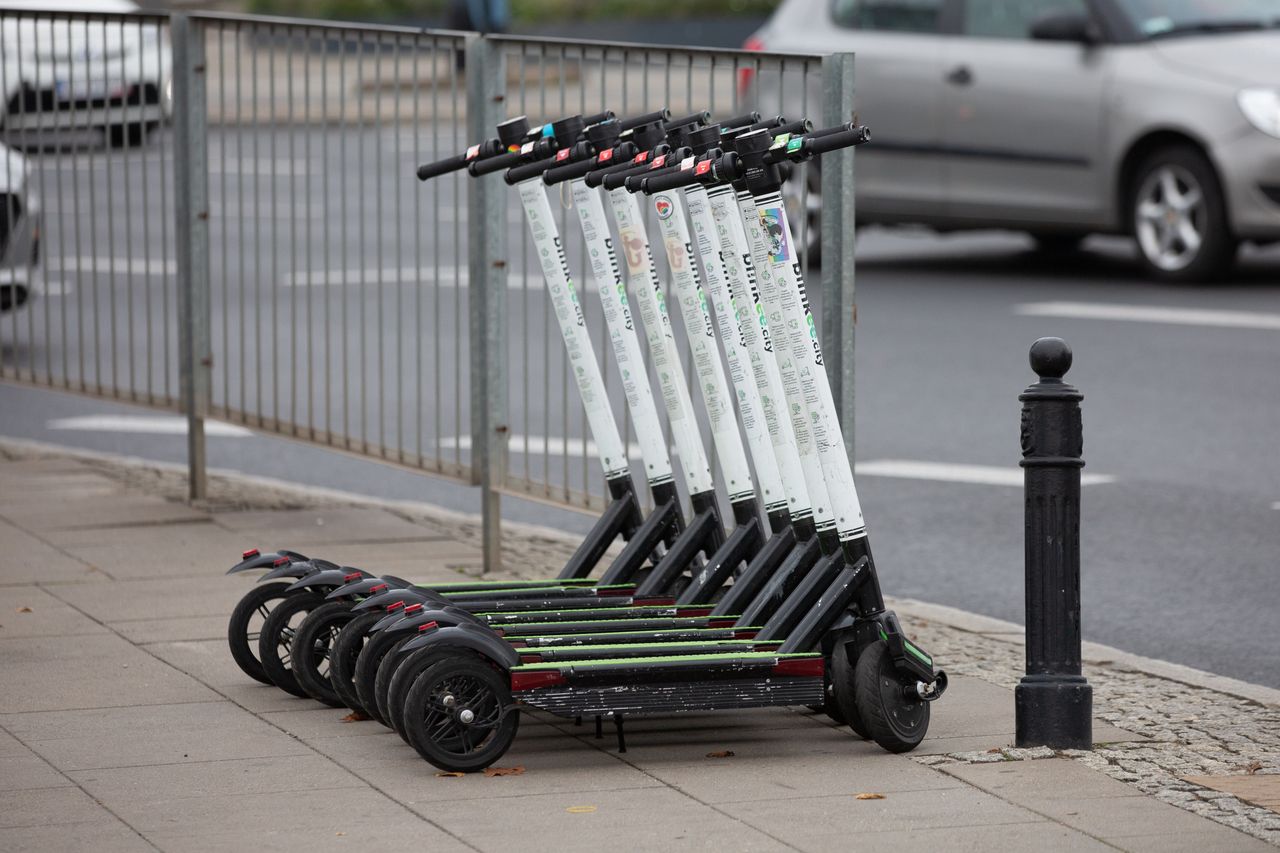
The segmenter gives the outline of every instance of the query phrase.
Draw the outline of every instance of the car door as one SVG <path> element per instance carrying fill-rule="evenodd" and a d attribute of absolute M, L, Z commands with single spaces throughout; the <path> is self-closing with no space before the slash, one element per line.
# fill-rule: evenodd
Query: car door
<path fill-rule="evenodd" d="M 1030 39 L 1030 24 L 1051 11 L 1089 13 L 1086 0 L 960 0 L 959 36 L 947 41 L 943 71 L 942 142 L 950 216 L 1013 224 L 1086 225 L 1104 219 L 1109 200 L 1101 179 L 1108 55 L 1104 45 Z"/>
<path fill-rule="evenodd" d="M 941 76 L 944 37 L 940 33 L 941 0 L 831 0 L 828 10 L 831 26 L 810 28 L 804 49 L 820 52 L 853 51 L 856 55 L 856 105 L 860 120 L 871 128 L 873 143 L 859 149 L 857 171 L 858 219 L 889 220 L 937 213 L 945 199 L 942 165 L 936 149 L 940 124 Z"/>

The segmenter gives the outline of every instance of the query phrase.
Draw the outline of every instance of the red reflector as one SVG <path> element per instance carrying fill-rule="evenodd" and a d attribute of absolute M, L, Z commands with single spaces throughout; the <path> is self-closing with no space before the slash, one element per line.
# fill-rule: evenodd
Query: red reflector
<path fill-rule="evenodd" d="M 646 151 L 638 153 L 633 159 L 632 162 L 637 164 L 641 164 L 647 161 L 650 153 L 651 152 Z"/>
<path fill-rule="evenodd" d="M 520 662 L 525 664 L 532 663 L 537 663 L 542 661 L 542 655 L 535 653 L 531 654 L 523 654 L 519 656 Z"/>
<path fill-rule="evenodd" d="M 696 175 L 702 175 L 707 173 L 711 170 L 712 162 L 709 160 L 705 160 L 700 162 L 696 165 L 695 172 Z"/>
<path fill-rule="evenodd" d="M 422 625 L 417 628 L 420 633 L 429 631 L 437 628 L 439 623 L 435 621 L 431 621 Z"/>
<path fill-rule="evenodd" d="M 374 586 L 370 588 L 369 593 L 372 595 L 388 589 L 389 585 L 385 583 L 381 583 Z"/>
<path fill-rule="evenodd" d="M 570 156 L 570 149 L 562 149 L 556 153 L 555 158 L 557 162 L 565 160 Z"/>
<path fill-rule="evenodd" d="M 666 154 L 660 155 L 654 158 L 653 162 L 649 168 L 655 169 L 660 167 L 665 164 L 666 160 Z"/>
<path fill-rule="evenodd" d="M 363 577 L 362 573 L 358 572 L 352 572 L 344 575 L 344 582 L 349 583 L 353 582 L 362 578 Z"/>
<path fill-rule="evenodd" d="M 558 670 L 541 670 L 537 671 L 525 672 L 514 671 L 511 675 L 511 690 L 516 692 L 561 685 L 567 683 L 564 677 Z"/>
<path fill-rule="evenodd" d="M 422 603 L 416 603 L 405 606 L 405 615 L 416 613 L 423 609 Z"/>
<path fill-rule="evenodd" d="M 405 606 L 405 602 L 402 600 L 390 603 L 386 608 L 387 611 L 394 611 L 399 609 Z"/>
<path fill-rule="evenodd" d="M 291 561 L 288 556 L 282 556 L 275 559 L 273 563 L 273 567 L 279 567 L 290 563 Z"/>
<path fill-rule="evenodd" d="M 242 559 L 246 560 L 260 556 L 261 551 L 257 548 L 252 548 L 242 552 Z"/>
<path fill-rule="evenodd" d="M 822 677 L 824 673 L 824 665 L 821 657 L 814 658 L 782 659 L 776 662 L 772 668 L 773 674 L 782 676 L 805 677 Z"/>
<path fill-rule="evenodd" d="M 601 151 L 597 157 L 597 163 L 604 163 L 610 161 L 613 157 L 614 151 L 612 148 Z"/>

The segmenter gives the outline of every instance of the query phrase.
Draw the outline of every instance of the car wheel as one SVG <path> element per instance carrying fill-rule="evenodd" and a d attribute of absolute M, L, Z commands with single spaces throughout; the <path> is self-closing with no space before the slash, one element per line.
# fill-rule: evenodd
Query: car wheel
<path fill-rule="evenodd" d="M 1239 244 L 1231 230 L 1222 189 L 1213 167 L 1199 151 L 1186 145 L 1161 148 L 1145 159 L 1136 172 L 1129 196 L 1131 225 L 1139 250 L 1139 256 L 1149 275 L 1167 281 L 1185 282 L 1210 280 L 1224 274 L 1233 263 Z"/>
<path fill-rule="evenodd" d="M 815 267 L 821 262 L 821 233 L 820 226 L 821 204 L 821 183 L 819 169 L 811 162 L 805 170 L 804 181 L 799 180 L 794 177 L 783 185 L 782 193 L 789 224 L 794 233 L 802 235 L 803 241 L 797 236 L 797 244 L 807 255 L 809 263 Z M 801 229 L 802 221 L 804 225 L 803 235 Z"/>

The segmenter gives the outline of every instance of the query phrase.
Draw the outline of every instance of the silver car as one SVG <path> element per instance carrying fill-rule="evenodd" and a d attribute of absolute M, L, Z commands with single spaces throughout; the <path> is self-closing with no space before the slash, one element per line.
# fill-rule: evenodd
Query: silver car
<path fill-rule="evenodd" d="M 1091 232 L 1134 235 L 1142 262 L 1152 276 L 1169 280 L 1207 280 L 1228 271 L 1242 242 L 1269 243 L 1280 236 L 1280 0 L 787 0 L 746 46 L 754 49 L 855 53 L 858 117 L 873 130 L 873 142 L 858 150 L 857 213 L 860 224 L 923 224 L 939 230 L 1009 228 L 1027 231 L 1047 250 L 1069 251 Z M 778 92 L 776 79 L 750 81 L 763 104 L 781 96 L 784 106 L 795 93 Z M 820 92 L 810 91 L 808 103 L 821 103 Z"/>
<path fill-rule="evenodd" d="M 20 308 L 34 296 L 39 277 L 36 268 L 39 258 L 40 220 L 39 202 L 30 189 L 30 164 L 22 155 L 0 144 L 0 314 Z"/>

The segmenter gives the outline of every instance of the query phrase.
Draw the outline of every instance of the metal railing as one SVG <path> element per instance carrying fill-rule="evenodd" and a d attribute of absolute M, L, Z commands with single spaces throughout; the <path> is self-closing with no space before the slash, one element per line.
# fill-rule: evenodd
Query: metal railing
<path fill-rule="evenodd" d="M 500 492 L 587 509 L 604 505 L 603 482 L 517 203 L 459 173 L 422 184 L 412 179 L 415 164 L 457 153 L 505 117 L 526 114 L 536 123 L 572 113 L 711 110 L 714 115 L 738 114 L 748 107 L 832 125 L 851 117 L 852 59 L 534 39 L 217 14 L 78 16 L 0 11 L 7 74 L 48 81 L 48 95 L 6 97 L 4 142 L 25 152 L 31 165 L 30 197 L 44 199 L 41 258 L 13 275 L 45 288 L 24 310 L 0 315 L 0 377 L 183 410 L 189 418 L 192 496 L 204 495 L 203 420 L 214 417 L 478 484 L 483 491 L 487 560 L 497 561 Z M 852 399 L 851 297 L 852 157 L 826 157 L 821 182 L 838 233 L 823 225 L 821 298 L 825 304 L 836 392 L 849 425 Z M 585 290 L 583 305 L 615 411 L 634 440 L 620 384 L 607 357 L 605 325 L 576 220 L 562 202 L 561 228 L 568 258 Z M 101 75 L 76 70 L 64 42 L 103 65 Z M 804 265 L 809 266 L 810 219 L 796 215 Z M 800 211 L 815 180 L 802 173 L 792 181 Z"/>

